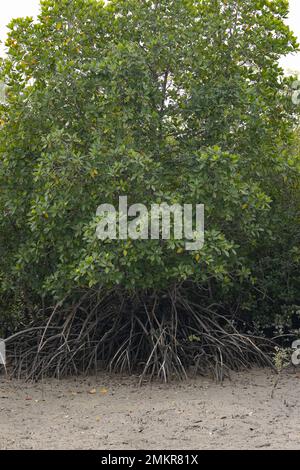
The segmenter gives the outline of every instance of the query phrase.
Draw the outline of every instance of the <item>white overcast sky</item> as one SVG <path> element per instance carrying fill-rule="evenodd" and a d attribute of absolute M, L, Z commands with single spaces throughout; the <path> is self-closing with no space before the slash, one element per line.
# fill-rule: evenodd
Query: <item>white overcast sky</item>
<path fill-rule="evenodd" d="M 12 18 L 23 16 L 36 16 L 39 11 L 39 0 L 0 0 L 0 39 L 1 41 L 5 40 L 6 34 L 6 26 Z M 296 34 L 300 43 L 300 0 L 290 0 L 290 13 L 289 24 L 291 28 Z M 299 54 L 290 56 L 282 60 L 283 65 L 288 69 L 296 70 L 300 72 L 300 52 Z M 3 55 L 3 46 L 0 45 L 0 54 Z"/>

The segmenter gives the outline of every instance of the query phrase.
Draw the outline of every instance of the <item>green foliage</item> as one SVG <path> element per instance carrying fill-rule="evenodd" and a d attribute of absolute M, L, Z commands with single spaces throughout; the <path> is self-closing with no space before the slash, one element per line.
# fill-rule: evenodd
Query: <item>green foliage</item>
<path fill-rule="evenodd" d="M 104 285 L 110 288 L 119 285 L 128 289 L 159 289 L 188 280 L 202 286 L 209 286 L 211 300 L 242 297 L 241 309 L 253 308 L 256 298 L 251 298 L 249 285 L 294 302 L 299 292 L 299 234 L 292 239 L 292 232 L 299 233 L 299 155 L 290 158 L 296 112 L 288 93 L 290 81 L 284 77 L 278 61 L 281 56 L 297 49 L 296 40 L 283 21 L 288 11 L 288 1 L 244 0 L 226 1 L 166 0 L 160 1 L 114 0 L 106 4 L 93 0 L 47 0 L 42 2 L 41 15 L 36 23 L 30 18 L 12 20 L 7 44 L 8 54 L 1 67 L 1 76 L 8 86 L 8 104 L 1 109 L 0 152 L 0 268 L 2 293 L 15 290 L 45 297 L 60 298 L 72 289 Z M 136 203 L 204 203 L 206 208 L 206 243 L 201 252 L 185 253 L 182 243 L 172 239 L 168 241 L 99 241 L 96 237 L 96 208 L 103 203 L 118 205 L 118 196 L 129 195 L 129 204 Z M 286 269 L 298 279 L 287 296 L 282 294 L 285 284 Z"/>

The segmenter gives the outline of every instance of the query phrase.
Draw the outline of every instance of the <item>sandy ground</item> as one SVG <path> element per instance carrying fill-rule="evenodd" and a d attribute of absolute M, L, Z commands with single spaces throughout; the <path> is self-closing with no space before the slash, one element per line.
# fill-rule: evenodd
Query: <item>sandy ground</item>
<path fill-rule="evenodd" d="M 178 449 L 300 449 L 300 372 L 282 374 L 272 399 L 271 394 L 276 377 L 269 370 L 254 370 L 249 372 L 235 374 L 221 385 L 206 378 L 191 379 L 185 383 L 174 383 L 169 385 L 153 384 L 137 387 L 137 379 L 103 375 L 91 378 L 74 378 L 61 381 L 49 380 L 43 383 L 31 384 L 7 380 L 0 375 L 0 449 L 142 449 L 146 450 L 159 449 L 173 450 Z"/>

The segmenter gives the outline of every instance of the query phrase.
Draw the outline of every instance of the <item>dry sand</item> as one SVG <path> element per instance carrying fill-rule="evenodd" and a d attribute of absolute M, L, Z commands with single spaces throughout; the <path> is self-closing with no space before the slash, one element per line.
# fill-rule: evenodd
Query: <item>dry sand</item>
<path fill-rule="evenodd" d="M 31 384 L 8 380 L 0 375 L 0 449 L 140 449 L 148 450 L 159 449 L 173 450 L 178 449 L 300 449 L 300 372 L 284 373 L 281 377 L 272 399 L 272 389 L 277 377 L 269 370 L 253 370 L 233 375 L 221 385 L 206 378 L 190 379 L 187 383 L 157 384 L 148 384 L 138 388 L 136 378 L 127 378 L 105 375 L 88 378 L 73 378 L 60 381 L 48 380 L 43 383 Z"/>

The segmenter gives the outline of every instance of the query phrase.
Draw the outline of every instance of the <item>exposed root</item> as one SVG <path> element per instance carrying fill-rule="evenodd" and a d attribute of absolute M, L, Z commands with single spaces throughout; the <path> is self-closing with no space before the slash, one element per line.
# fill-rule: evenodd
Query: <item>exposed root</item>
<path fill-rule="evenodd" d="M 13 375 L 35 381 L 45 376 L 54 376 L 58 378 L 72 374 L 90 373 L 106 368 L 113 372 L 130 373 L 139 372 L 140 380 L 157 378 L 165 382 L 174 377 L 185 379 L 188 373 L 210 374 L 220 381 L 233 370 L 239 370 L 255 364 L 273 367 L 270 356 L 271 346 L 267 341 L 239 333 L 231 321 L 219 312 L 217 308 L 202 307 L 200 298 L 192 301 L 187 293 L 176 287 L 166 292 L 130 296 L 121 292 L 86 292 L 76 303 L 70 304 L 66 301 L 53 309 L 45 326 L 35 325 L 7 339 L 8 356 Z"/>

